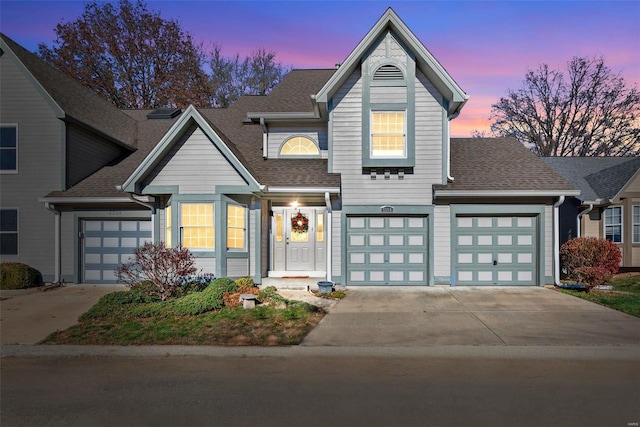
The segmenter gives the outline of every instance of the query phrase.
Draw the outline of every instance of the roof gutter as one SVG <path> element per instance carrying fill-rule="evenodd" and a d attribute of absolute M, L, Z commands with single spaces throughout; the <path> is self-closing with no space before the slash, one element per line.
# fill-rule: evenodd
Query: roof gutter
<path fill-rule="evenodd" d="M 271 187 L 265 186 L 263 191 L 270 193 L 303 193 L 307 194 L 312 193 L 323 193 L 340 194 L 340 187 L 277 187 Z"/>
<path fill-rule="evenodd" d="M 262 140 L 263 144 L 262 151 L 263 149 L 263 159 L 267 160 L 268 156 L 268 130 L 264 117 L 260 117 L 260 124 L 262 128 L 263 132 L 263 136 Z"/>
<path fill-rule="evenodd" d="M 324 196 L 327 210 L 327 221 L 325 226 L 326 232 L 326 281 L 332 281 L 332 228 L 332 207 L 330 199 L 330 192 L 325 192 Z"/>
<path fill-rule="evenodd" d="M 475 197 L 479 196 L 484 197 L 549 197 L 572 196 L 576 196 L 581 193 L 577 190 L 551 191 L 539 190 L 532 190 L 528 191 L 524 190 L 507 190 L 503 191 L 489 190 L 435 190 L 435 196 L 446 197 Z"/>
<path fill-rule="evenodd" d="M 447 162 L 448 160 L 447 167 L 446 175 L 447 182 L 452 182 L 455 180 L 451 175 L 451 140 L 450 125 L 450 121 L 456 118 L 460 113 L 460 106 L 455 113 L 447 116 L 447 154 L 446 152 L 447 158 Z"/>
<path fill-rule="evenodd" d="M 71 203 L 76 204 L 104 203 L 128 203 L 132 201 L 127 197 L 103 197 L 105 198 L 97 197 L 45 197 L 38 200 L 41 202 L 59 204 Z M 147 197 L 147 201 L 149 201 Z"/>

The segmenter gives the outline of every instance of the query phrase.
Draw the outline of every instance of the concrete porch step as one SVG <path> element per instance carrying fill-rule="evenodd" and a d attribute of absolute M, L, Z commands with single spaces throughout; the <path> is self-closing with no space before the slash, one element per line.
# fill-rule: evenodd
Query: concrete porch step
<path fill-rule="evenodd" d="M 311 289 L 318 289 L 317 283 L 320 281 L 326 280 L 322 277 L 264 277 L 259 288 L 265 288 L 270 286 L 274 286 L 278 289 L 304 290 Z"/>

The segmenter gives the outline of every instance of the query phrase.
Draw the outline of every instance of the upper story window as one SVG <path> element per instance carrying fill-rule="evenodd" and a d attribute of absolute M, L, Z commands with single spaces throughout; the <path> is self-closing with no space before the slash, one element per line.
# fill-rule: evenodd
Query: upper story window
<path fill-rule="evenodd" d="M 371 115 L 371 158 L 406 158 L 406 115 L 404 111 L 381 112 L 377 111 L 373 111 Z"/>
<path fill-rule="evenodd" d="M 280 156 L 320 156 L 320 151 L 317 144 L 309 138 L 301 136 L 297 136 L 289 139 L 283 144 L 280 150 Z"/>
<path fill-rule="evenodd" d="M 0 255 L 18 255 L 18 209 L 0 209 Z"/>
<path fill-rule="evenodd" d="M 181 241 L 183 246 L 190 249 L 203 250 L 211 250 L 215 249 L 214 209 L 214 203 L 181 203 L 180 221 Z"/>
<path fill-rule="evenodd" d="M 606 209 L 604 214 L 605 224 L 605 238 L 610 241 L 614 243 L 622 243 L 622 206 L 611 206 Z"/>
<path fill-rule="evenodd" d="M 17 172 L 17 125 L 0 125 L 0 173 Z"/>

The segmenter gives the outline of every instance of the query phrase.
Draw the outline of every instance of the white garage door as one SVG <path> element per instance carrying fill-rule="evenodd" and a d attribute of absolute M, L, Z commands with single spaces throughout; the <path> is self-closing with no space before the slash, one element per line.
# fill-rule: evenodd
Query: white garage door
<path fill-rule="evenodd" d="M 428 222 L 426 216 L 348 216 L 347 221 L 347 285 L 426 285 L 428 280 L 427 269 L 427 226 Z"/>
<path fill-rule="evenodd" d="M 135 248 L 152 239 L 151 221 L 147 220 L 84 220 L 83 225 L 82 266 L 82 282 L 87 283 L 118 283 L 114 271 L 117 266 L 128 260 Z"/>
<path fill-rule="evenodd" d="M 455 259 L 456 284 L 461 285 L 536 285 L 538 281 L 537 276 L 538 268 L 537 245 L 537 217 L 530 216 L 518 217 L 488 217 L 456 216 Z"/>

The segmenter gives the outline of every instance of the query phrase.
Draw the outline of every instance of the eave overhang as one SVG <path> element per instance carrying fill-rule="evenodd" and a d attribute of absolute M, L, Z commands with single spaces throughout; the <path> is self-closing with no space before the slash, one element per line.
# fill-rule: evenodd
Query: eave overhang
<path fill-rule="evenodd" d="M 577 196 L 581 193 L 577 190 L 532 190 L 528 191 L 518 190 L 506 190 L 502 191 L 490 190 L 434 190 L 434 198 L 441 197 L 446 197 L 450 198 L 463 197 L 467 198 L 472 197 L 510 197 L 549 197 L 572 196 Z"/>

